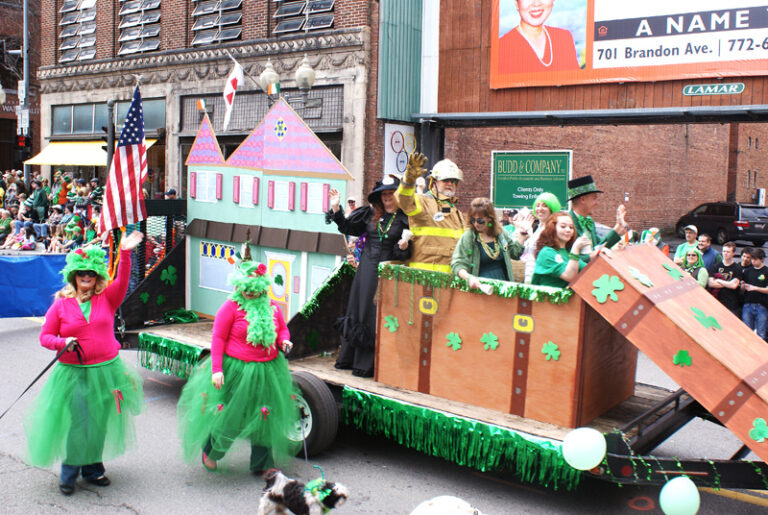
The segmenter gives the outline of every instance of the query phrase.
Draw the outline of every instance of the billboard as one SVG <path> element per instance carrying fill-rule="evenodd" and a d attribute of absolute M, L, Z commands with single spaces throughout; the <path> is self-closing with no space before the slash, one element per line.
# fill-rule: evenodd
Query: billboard
<path fill-rule="evenodd" d="M 518 87 L 617 82 L 651 81 L 732 76 L 764 75 L 768 67 L 768 3 L 764 0 L 732 0 L 726 3 L 719 0 L 647 0 L 643 2 L 624 2 L 611 0 L 492 0 L 490 85 L 492 89 Z"/>
<path fill-rule="evenodd" d="M 563 206 L 567 206 L 567 183 L 571 174 L 572 150 L 536 151 L 526 151 L 493 151 L 491 161 L 491 197 L 495 208 L 513 208 L 532 207 L 533 201 L 543 192 L 553 193 Z"/>

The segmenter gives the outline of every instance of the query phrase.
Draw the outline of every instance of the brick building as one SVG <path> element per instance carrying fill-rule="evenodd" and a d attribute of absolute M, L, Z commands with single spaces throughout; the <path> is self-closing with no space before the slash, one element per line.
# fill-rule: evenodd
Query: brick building
<path fill-rule="evenodd" d="M 422 84 L 421 112 L 413 118 L 420 122 L 419 140 L 433 162 L 444 156 L 455 160 L 468 178 L 460 191 L 460 205 L 466 208 L 473 197 L 491 195 L 491 151 L 524 150 L 572 150 L 574 177 L 591 174 L 606 193 L 595 219 L 611 225 L 617 204 L 627 198 L 628 220 L 633 227 L 659 226 L 670 230 L 680 215 L 701 203 L 716 200 L 758 201 L 762 190 L 768 188 L 768 174 L 764 164 L 768 155 L 768 112 L 764 95 L 768 78 L 762 70 L 742 68 L 713 77 L 683 78 L 673 67 L 661 81 L 627 80 L 561 83 L 550 80 L 550 86 L 522 76 L 532 84 L 507 84 L 494 87 L 491 82 L 493 62 L 492 39 L 494 9 L 501 4 L 496 0 L 469 3 L 458 0 L 423 0 L 426 16 L 422 37 L 426 48 L 430 37 L 434 38 L 436 65 L 424 59 L 430 52 L 422 51 L 426 74 L 437 76 L 437 85 Z M 736 95 L 687 96 L 684 86 L 712 83 L 741 83 L 741 92 Z"/>
<path fill-rule="evenodd" d="M 375 26 L 378 2 L 370 0 L 308 0 L 288 2 L 271 0 L 144 0 L 119 1 L 71 0 L 43 0 L 40 80 L 42 92 L 42 139 L 65 147 L 69 141 L 100 141 L 107 118 L 106 101 L 116 100 L 115 121 L 121 124 L 137 79 L 141 82 L 147 138 L 158 140 L 147 152 L 151 173 L 150 195 L 156 197 L 171 186 L 185 192 L 183 165 L 201 119 L 195 102 L 202 97 L 225 153 L 230 154 L 261 119 L 268 107 L 267 97 L 256 83 L 269 58 L 280 76 L 281 92 L 357 179 L 362 179 L 365 167 L 366 131 L 376 129 L 368 110 L 371 76 L 376 50 L 371 38 L 371 26 Z M 222 94 L 224 83 L 232 68 L 231 55 L 244 67 L 245 83 L 238 89 L 228 131 L 222 131 L 225 110 Z M 304 104 L 293 77 L 305 54 L 316 73 L 316 80 Z M 105 177 L 105 167 L 84 166 L 70 167 L 77 175 Z M 360 195 L 364 181 L 356 180 L 351 188 Z"/>
<path fill-rule="evenodd" d="M 23 78 L 23 64 L 21 53 L 23 38 L 23 0 L 5 0 L 0 2 L 0 76 L 0 87 L 5 93 L 5 102 L 0 105 L 0 170 L 22 167 L 16 148 L 17 142 L 17 117 L 16 110 L 19 104 L 17 85 Z M 32 144 L 32 152 L 39 150 L 40 119 L 39 114 L 39 89 L 35 74 L 40 62 L 40 26 L 38 22 L 40 11 L 40 0 L 29 0 L 29 30 L 30 90 L 27 103 L 30 107 L 30 136 Z"/>

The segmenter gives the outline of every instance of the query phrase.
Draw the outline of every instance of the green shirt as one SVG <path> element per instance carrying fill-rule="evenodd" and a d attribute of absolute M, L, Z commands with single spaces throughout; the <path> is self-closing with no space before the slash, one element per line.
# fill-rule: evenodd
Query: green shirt
<path fill-rule="evenodd" d="M 11 230 L 10 226 L 11 222 L 11 218 L 0 218 L 0 234 L 10 234 Z"/>
<path fill-rule="evenodd" d="M 568 282 L 564 280 L 560 277 L 566 270 L 569 260 L 569 252 L 565 249 L 555 249 L 546 245 L 539 252 L 537 256 L 535 267 L 531 281 L 531 284 L 564 288 L 568 286 Z M 587 264 L 583 256 L 579 261 L 579 271 Z"/>
<path fill-rule="evenodd" d="M 81 303 L 79 303 L 80 308 L 87 322 L 89 319 L 91 311 L 91 300 Z"/>

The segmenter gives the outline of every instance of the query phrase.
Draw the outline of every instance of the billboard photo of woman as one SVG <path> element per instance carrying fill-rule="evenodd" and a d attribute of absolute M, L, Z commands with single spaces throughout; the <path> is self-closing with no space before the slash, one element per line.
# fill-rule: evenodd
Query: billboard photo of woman
<path fill-rule="evenodd" d="M 586 9 L 586 0 L 557 0 L 558 8 L 554 14 L 555 0 L 499 0 L 498 74 L 504 74 L 567 71 L 579 70 L 584 64 Z M 552 26 L 557 24 L 561 27 Z"/>

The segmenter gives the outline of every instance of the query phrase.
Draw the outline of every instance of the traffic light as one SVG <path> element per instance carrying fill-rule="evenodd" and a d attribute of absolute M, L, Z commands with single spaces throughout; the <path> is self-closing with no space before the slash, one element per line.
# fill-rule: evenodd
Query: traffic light
<path fill-rule="evenodd" d="M 31 145 L 32 147 L 31 137 L 28 136 L 18 135 L 16 141 L 17 159 L 20 163 L 27 159 L 31 156 Z"/>

